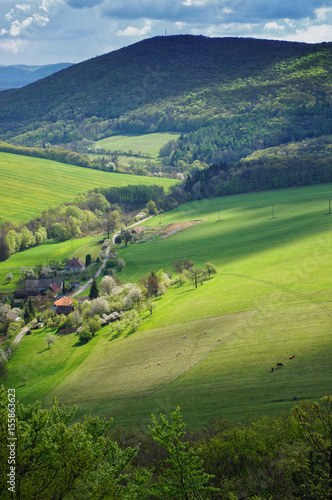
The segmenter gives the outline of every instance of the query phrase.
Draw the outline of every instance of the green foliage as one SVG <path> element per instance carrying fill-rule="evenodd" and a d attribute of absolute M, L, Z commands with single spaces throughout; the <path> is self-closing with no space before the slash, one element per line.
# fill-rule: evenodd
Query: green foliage
<path fill-rule="evenodd" d="M 90 301 L 91 300 L 96 299 L 99 295 L 99 291 L 97 283 L 95 279 L 93 279 L 89 294 Z"/>
<path fill-rule="evenodd" d="M 211 274 L 216 274 L 217 272 L 217 268 L 212 264 L 208 262 L 207 261 L 204 265 L 204 270 L 208 275 L 210 279 Z"/>
<path fill-rule="evenodd" d="M 51 333 L 49 332 L 45 338 L 45 342 L 47 343 L 49 350 L 51 346 L 51 344 L 55 343 L 55 336 Z"/>
<path fill-rule="evenodd" d="M 29 299 L 24 311 L 23 318 L 25 322 L 25 324 L 29 323 L 35 316 L 35 312 L 33 304 L 31 298 Z"/>
<path fill-rule="evenodd" d="M 203 463 L 199 457 L 200 449 L 194 450 L 188 443 L 183 440 L 186 434 L 184 430 L 185 424 L 182 420 L 182 416 L 179 406 L 171 415 L 170 424 L 164 415 L 160 414 L 159 420 L 153 415 L 151 416 L 152 424 L 149 428 L 149 433 L 153 440 L 165 449 L 166 453 L 165 467 L 163 473 L 160 475 L 158 484 L 152 486 L 152 491 L 159 498 L 189 499 L 193 498 L 200 499 L 206 498 L 209 491 L 218 491 L 207 484 L 214 476 L 205 472 L 203 467 Z"/>
<path fill-rule="evenodd" d="M 89 328 L 89 325 L 85 324 L 84 323 L 79 332 L 79 338 L 80 342 L 85 343 L 89 342 L 89 339 L 90 341 L 93 335 Z"/>
<path fill-rule="evenodd" d="M 241 162 L 232 166 L 225 163 L 212 164 L 203 172 L 197 171 L 189 175 L 183 188 L 194 199 L 246 192 L 314 184 L 332 182 L 332 174 L 330 158 L 331 142 L 332 136 L 324 136 L 319 138 L 307 140 L 297 143 L 293 143 L 259 151 L 241 160 Z"/>
<path fill-rule="evenodd" d="M 69 412 L 58 404 L 56 397 L 48 410 L 43 409 L 38 401 L 28 407 L 17 403 L 15 423 L 16 449 L 16 480 L 15 495 L 23 500 L 42 498 L 46 500 L 65 498 L 83 498 L 87 499 L 106 498 L 110 500 L 133 499 L 146 498 L 145 489 L 152 475 L 143 470 L 140 478 L 134 473 L 127 473 L 126 468 L 137 454 L 138 448 L 128 448 L 121 450 L 117 444 L 105 436 L 112 422 L 85 416 L 82 422 L 71 424 L 76 408 Z M 5 499 L 13 497 L 7 492 L 8 450 L 7 446 L 8 426 L 8 394 L 2 386 L 0 390 L 0 424 L 1 468 L 0 495 Z"/>
<path fill-rule="evenodd" d="M 152 200 L 151 200 L 147 203 L 146 207 L 146 211 L 147 211 L 149 215 L 156 215 L 158 212 L 157 208 L 156 210 L 156 205 L 154 201 Z"/>
<path fill-rule="evenodd" d="M 6 142 L 0 141 L 0 151 L 3 152 L 25 156 L 29 156 L 39 158 L 48 159 L 59 162 L 78 166 L 92 168 L 91 163 L 84 156 L 74 152 L 66 150 L 45 148 L 32 148 L 19 146 L 15 146 Z"/>
<path fill-rule="evenodd" d="M 305 441 L 309 445 L 305 459 L 297 463 L 297 473 L 294 478 L 298 484 L 299 492 L 299 497 L 321 500 L 332 497 L 332 396 L 325 396 L 318 402 L 312 402 L 308 400 L 303 401 L 292 410 L 292 415 L 300 425 L 303 431 Z"/>

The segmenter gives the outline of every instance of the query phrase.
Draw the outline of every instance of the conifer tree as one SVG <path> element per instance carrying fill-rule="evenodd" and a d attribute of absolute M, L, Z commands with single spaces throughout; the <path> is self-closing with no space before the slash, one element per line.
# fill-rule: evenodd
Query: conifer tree
<path fill-rule="evenodd" d="M 98 297 L 99 297 L 99 291 L 98 286 L 94 278 L 90 289 L 89 296 L 90 300 L 92 300 Z"/>

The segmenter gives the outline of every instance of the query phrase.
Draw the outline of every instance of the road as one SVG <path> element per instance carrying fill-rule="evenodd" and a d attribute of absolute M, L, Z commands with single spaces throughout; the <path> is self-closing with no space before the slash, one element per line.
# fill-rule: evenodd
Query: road
<path fill-rule="evenodd" d="M 105 267 L 107 261 L 109 257 L 111 245 L 115 243 L 115 240 L 117 236 L 121 233 L 121 231 L 117 231 L 112 237 L 112 242 L 107 248 L 105 252 L 105 257 L 103 260 L 101 265 L 96 273 L 93 278 L 92 278 L 83 285 L 76 291 L 71 295 L 72 298 L 77 296 L 79 295 L 90 287 L 94 279 L 98 278 Z M 130 228 L 138 224 L 140 224 L 148 220 L 154 216 L 152 215 L 138 222 L 132 224 L 126 227 L 126 229 Z"/>
<path fill-rule="evenodd" d="M 15 338 L 13 341 L 13 344 L 18 344 L 26 333 L 27 333 L 32 326 L 37 323 L 37 320 L 35 318 L 32 322 L 24 327 Z"/>

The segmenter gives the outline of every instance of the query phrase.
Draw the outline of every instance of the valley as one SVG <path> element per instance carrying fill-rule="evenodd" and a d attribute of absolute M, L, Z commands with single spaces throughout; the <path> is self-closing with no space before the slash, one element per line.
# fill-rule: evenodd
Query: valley
<path fill-rule="evenodd" d="M 198 426 L 218 415 L 231 420 L 242 419 L 244 415 L 264 414 L 275 415 L 294 406 L 294 399 L 317 399 L 329 391 L 331 364 L 330 326 L 332 316 L 329 278 L 330 232 L 332 221 L 327 213 L 330 184 L 303 188 L 217 198 L 188 203 L 162 216 L 162 225 L 201 218 L 206 220 L 166 239 L 128 245 L 120 249 L 119 256 L 127 262 L 120 279 L 134 283 L 152 269 L 174 274 L 171 262 L 173 258 L 187 257 L 200 267 L 208 260 L 217 267 L 217 273 L 195 289 L 191 283 L 172 286 L 165 295 L 155 301 L 157 308 L 153 314 L 143 313 L 141 325 L 135 333 L 112 334 L 112 329 L 105 327 L 87 344 L 76 348 L 77 334 L 60 337 L 50 351 L 42 349 L 44 332 L 24 338 L 16 355 L 9 363 L 10 373 L 7 384 L 15 384 L 21 401 L 28 401 L 39 395 L 47 407 L 55 394 L 68 406 L 78 404 L 80 417 L 87 412 L 107 417 L 116 416 L 117 423 L 144 422 L 153 410 L 167 411 L 179 404 L 189 425 Z M 151 227 L 159 227 L 159 216 L 147 223 Z M 280 361 L 284 366 L 273 373 L 269 370 Z M 20 383 L 23 366 L 28 380 L 25 384 Z M 271 202 L 275 204 L 275 219 L 271 218 Z M 294 360 L 287 359 L 293 354 L 297 355 Z"/>
<path fill-rule="evenodd" d="M 0 92 L 0 496 L 30 500 L 121 500 L 193 498 L 208 500 L 325 500 L 332 497 L 332 398 L 331 394 L 332 364 L 331 324 L 332 320 L 332 211 L 332 44 L 230 37 L 214 38 L 198 35 L 163 36 L 156 36 L 70 66 L 26 86 Z M 35 14 L 23 23 L 13 21 L 10 30 L 2 29 L 1 36 L 14 36 L 33 22 L 51 22 L 51 18 Z M 282 24 L 267 22 L 262 31 L 269 37 L 278 30 L 293 29 L 292 19 L 283 19 Z M 182 11 L 192 12 L 207 8 L 204 1 L 181 3 Z M 129 26 L 115 35 L 129 36 L 154 27 L 147 19 L 144 30 Z M 329 10 L 326 6 L 311 11 L 317 22 L 327 22 Z M 31 5 L 17 5 L 6 16 L 8 22 L 16 12 L 27 13 Z M 79 1 L 60 6 L 79 13 Z M 29 66 L 12 67 L 14 80 Z M 42 68 L 37 64 L 36 73 L 61 69 L 58 65 Z M 232 18 L 234 9 L 223 8 L 222 15 Z M 93 2 L 93 12 L 108 2 Z M 52 2 L 42 2 L 45 16 Z"/>

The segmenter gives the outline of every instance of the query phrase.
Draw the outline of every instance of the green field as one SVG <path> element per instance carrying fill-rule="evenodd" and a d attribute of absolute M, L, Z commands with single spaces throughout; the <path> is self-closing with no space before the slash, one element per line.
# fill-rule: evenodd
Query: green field
<path fill-rule="evenodd" d="M 332 372 L 332 295 L 331 282 L 332 214 L 328 215 L 328 200 L 331 196 L 331 184 L 294 189 L 203 200 L 186 204 L 162 216 L 162 224 L 192 220 L 204 220 L 199 224 L 166 239 L 121 248 L 120 255 L 127 265 L 121 276 L 126 281 L 135 281 L 152 269 L 172 272 L 171 259 L 188 256 L 197 266 L 211 261 L 218 269 L 217 275 L 196 289 L 190 284 L 172 287 L 157 303 L 156 313 L 144 319 L 136 333 L 113 338 L 106 327 L 86 346 L 77 346 L 77 336 L 59 337 L 51 350 L 45 350 L 44 331 L 24 338 L 18 352 L 9 364 L 10 374 L 6 383 L 8 387 L 16 387 L 19 398 L 26 402 L 38 397 L 48 406 L 56 393 L 64 404 L 78 404 L 80 417 L 86 412 L 108 417 L 114 416 L 117 424 L 137 423 L 144 427 L 151 413 L 168 412 L 180 405 L 185 421 L 192 426 L 201 426 L 214 416 L 238 420 L 254 414 L 276 415 L 294 406 L 293 397 L 317 399 L 331 392 Z M 160 218 L 148 220 L 149 225 L 158 227 Z M 271 373 L 270 368 L 278 362 L 285 365 Z M 22 372 L 28 373 L 26 385 L 22 383 Z M 271 218 L 273 204 L 275 218 Z"/>
<path fill-rule="evenodd" d="M 132 152 L 137 153 L 140 151 L 144 156 L 145 152 L 155 159 L 158 157 L 160 148 L 171 140 L 175 140 L 179 138 L 180 134 L 176 132 L 163 132 L 161 133 L 154 133 L 142 135 L 118 135 L 106 138 L 96 142 L 95 145 L 107 150 L 115 151 L 116 150 L 121 150 L 126 153 Z"/>
<path fill-rule="evenodd" d="M 55 260 L 61 263 L 63 259 L 68 258 L 77 257 L 84 261 L 87 254 L 91 255 L 93 259 L 96 259 L 101 249 L 101 243 L 97 243 L 102 239 L 100 235 L 83 238 L 56 243 L 54 242 L 48 242 L 42 245 L 31 248 L 24 251 L 13 254 L 10 258 L 5 261 L 0 263 L 0 292 L 7 293 L 14 291 L 17 287 L 17 282 L 20 275 L 20 269 L 23 267 L 30 269 L 39 264 L 47 266 L 50 260 Z M 4 279 L 10 271 L 15 278 L 9 283 Z"/>
<path fill-rule="evenodd" d="M 5 153 L 0 153 L 0 222 L 11 220 L 26 222 L 36 217 L 44 210 L 51 206 L 56 206 L 62 203 L 72 201 L 77 194 L 98 187 L 114 186 L 118 187 L 130 184 L 138 184 L 151 185 L 155 184 L 162 185 L 166 190 L 177 181 L 170 179 L 148 177 L 111 173 L 59 163 L 53 161 Z"/>

